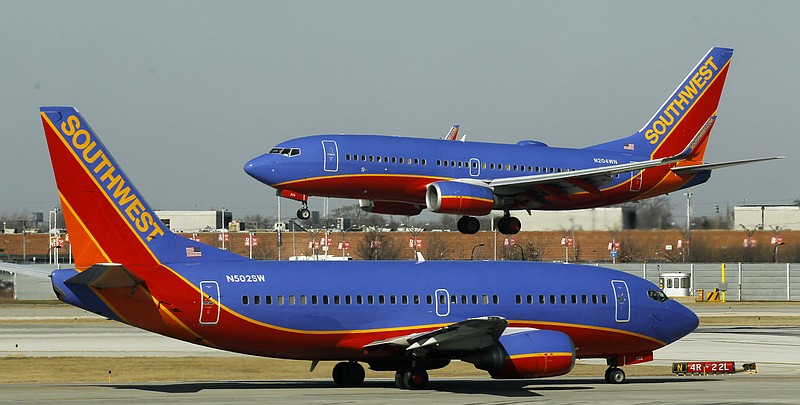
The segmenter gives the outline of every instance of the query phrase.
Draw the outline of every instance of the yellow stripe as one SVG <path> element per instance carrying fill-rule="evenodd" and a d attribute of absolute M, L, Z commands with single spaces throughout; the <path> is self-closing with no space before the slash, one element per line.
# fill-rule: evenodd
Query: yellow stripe
<path fill-rule="evenodd" d="M 407 174 L 335 174 L 337 175 L 322 176 L 289 181 L 272 185 L 270 186 L 274 188 L 282 188 L 297 183 L 301 183 L 321 180 L 333 178 L 341 179 L 359 177 L 361 178 L 366 177 L 398 177 L 402 178 L 425 179 L 433 181 L 440 181 L 453 180 L 454 178 L 435 176 L 431 176 Z"/>
<path fill-rule="evenodd" d="M 91 241 L 100 252 L 107 261 L 112 262 L 108 255 L 103 249 L 97 241 L 84 223 L 71 206 L 67 200 L 62 194 L 59 189 L 58 191 L 59 196 L 62 203 L 62 208 L 66 208 L 72 215 L 84 231 Z"/>
<path fill-rule="evenodd" d="M 574 353 L 570 352 L 547 352 L 545 353 L 532 353 L 520 354 L 509 356 L 510 359 L 515 360 L 524 358 L 547 357 L 545 356 L 556 357 L 572 357 Z"/>

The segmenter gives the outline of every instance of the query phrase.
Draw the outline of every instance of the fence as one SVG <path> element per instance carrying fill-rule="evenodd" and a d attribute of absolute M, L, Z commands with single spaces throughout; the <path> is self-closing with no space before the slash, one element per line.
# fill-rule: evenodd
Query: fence
<path fill-rule="evenodd" d="M 726 299 L 730 301 L 800 301 L 800 263 L 725 263 L 725 278 L 727 285 Z M 690 290 L 693 296 L 697 290 L 702 289 L 709 291 L 720 287 L 721 275 L 721 263 L 680 263 L 658 264 L 644 263 L 630 264 L 602 265 L 642 277 L 657 284 L 660 273 L 669 272 L 681 272 L 690 274 Z"/>

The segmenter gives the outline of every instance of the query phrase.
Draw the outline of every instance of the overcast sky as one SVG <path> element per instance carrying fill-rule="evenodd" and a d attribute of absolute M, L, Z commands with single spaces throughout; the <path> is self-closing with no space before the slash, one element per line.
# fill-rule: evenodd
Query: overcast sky
<path fill-rule="evenodd" d="M 533 139 L 555 146 L 581 147 L 628 135 L 638 130 L 711 46 L 733 47 L 735 52 L 706 156 L 708 162 L 785 154 L 788 159 L 715 171 L 709 182 L 692 189 L 695 215 L 712 215 L 714 203 L 724 207 L 743 203 L 789 204 L 800 197 L 800 143 L 796 126 L 800 88 L 800 1 L 524 1 L 518 2 L 422 1 L 217 1 L 0 1 L 0 213 L 50 210 L 58 204 L 57 196 L 38 111 L 41 105 L 76 105 L 154 209 L 230 209 L 236 214 L 276 215 L 274 191 L 253 180 L 241 169 L 246 161 L 283 140 L 316 133 L 381 133 L 438 139 L 456 122 L 471 140 L 506 142 Z M 685 220 L 685 196 L 676 192 L 672 199 L 677 221 Z M 283 216 L 291 216 L 299 205 L 284 199 Z M 311 209 L 322 210 L 321 199 L 312 199 Z"/>

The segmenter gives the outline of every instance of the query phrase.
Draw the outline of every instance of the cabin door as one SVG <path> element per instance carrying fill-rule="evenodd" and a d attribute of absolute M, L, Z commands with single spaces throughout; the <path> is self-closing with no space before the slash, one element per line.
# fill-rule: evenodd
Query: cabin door
<path fill-rule="evenodd" d="M 200 285 L 201 299 L 200 317 L 199 322 L 202 325 L 216 325 L 219 319 L 220 313 L 220 295 L 218 283 L 215 281 L 201 281 Z"/>
<path fill-rule="evenodd" d="M 449 315 L 450 307 L 450 296 L 449 292 L 445 289 L 437 289 L 435 292 L 435 304 L 436 314 L 439 316 L 445 316 Z"/>
<path fill-rule="evenodd" d="M 338 172 L 338 147 L 335 141 L 329 140 L 323 140 L 322 143 L 324 154 L 324 172 Z"/>
<path fill-rule="evenodd" d="M 469 161 L 470 176 L 471 176 L 475 177 L 480 176 L 480 160 L 476 158 L 471 158 Z"/>
<path fill-rule="evenodd" d="M 642 184 L 642 178 L 644 170 L 640 170 L 635 172 L 630 172 L 631 174 L 630 191 L 634 192 L 638 192 L 641 190 Z"/>
<path fill-rule="evenodd" d="M 619 280 L 613 280 L 612 283 L 614 291 L 615 305 L 615 321 L 621 323 L 630 321 L 630 312 L 629 293 L 627 284 L 623 281 Z"/>

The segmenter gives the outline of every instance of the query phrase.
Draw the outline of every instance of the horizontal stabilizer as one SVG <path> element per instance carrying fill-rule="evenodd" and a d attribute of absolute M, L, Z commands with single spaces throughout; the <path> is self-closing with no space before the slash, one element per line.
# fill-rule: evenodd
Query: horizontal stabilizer
<path fill-rule="evenodd" d="M 716 163 L 706 163 L 698 165 L 684 166 L 674 167 L 670 170 L 677 174 L 692 174 L 705 171 L 735 166 L 739 165 L 759 162 L 780 159 L 784 159 L 782 155 L 777 157 L 772 157 L 749 159 Z"/>
<path fill-rule="evenodd" d="M 65 280 L 65 284 L 84 285 L 100 289 L 107 288 L 132 288 L 138 285 L 143 285 L 144 281 L 136 276 L 123 266 L 119 264 L 111 263 L 105 263 L 101 264 L 96 264 L 70 278 Z"/>

